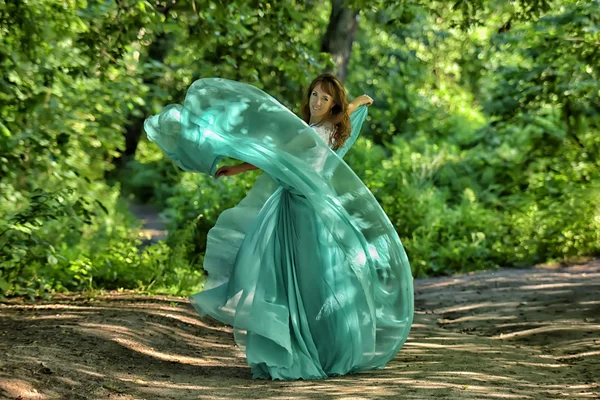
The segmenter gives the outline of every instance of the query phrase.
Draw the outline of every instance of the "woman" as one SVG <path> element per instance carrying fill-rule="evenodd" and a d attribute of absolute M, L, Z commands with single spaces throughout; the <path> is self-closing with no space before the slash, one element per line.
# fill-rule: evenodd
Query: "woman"
<path fill-rule="evenodd" d="M 350 136 L 350 121 L 349 116 L 361 105 L 369 106 L 373 103 L 373 99 L 366 95 L 359 96 L 348 105 L 345 90 L 339 80 L 333 74 L 323 74 L 315 79 L 309 87 L 302 108 L 302 117 L 305 122 L 309 123 L 322 140 L 335 150 L 340 148 Z M 248 163 L 244 163 L 236 166 L 223 166 L 217 172 L 215 177 L 230 176 L 256 169 L 256 167 Z"/>
<path fill-rule="evenodd" d="M 204 267 L 209 275 L 204 291 L 191 297 L 191 302 L 201 315 L 209 315 L 233 327 L 236 342 L 244 350 L 255 379 L 317 379 L 370 369 L 382 368 L 398 351 L 408 336 L 413 314 L 413 288 L 409 264 L 396 232 L 373 196 L 341 158 L 355 139 L 371 99 L 363 95 L 348 105 L 343 87 L 333 75 L 321 75 L 310 85 L 303 109 L 303 122 L 265 93 L 249 85 L 220 79 L 206 79 L 195 82 L 189 89 L 183 106 L 173 105 L 146 121 L 148 137 L 157 143 L 169 157 L 185 170 L 215 174 L 216 164 L 223 156 L 243 160 L 244 164 L 219 168 L 215 176 L 228 176 L 258 167 L 265 172 L 238 206 L 223 212 L 208 236 Z"/>

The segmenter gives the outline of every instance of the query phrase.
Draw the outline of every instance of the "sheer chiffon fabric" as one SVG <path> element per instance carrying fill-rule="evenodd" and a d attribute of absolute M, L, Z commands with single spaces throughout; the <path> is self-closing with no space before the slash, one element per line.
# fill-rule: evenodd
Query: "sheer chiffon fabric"
<path fill-rule="evenodd" d="M 208 277 L 204 290 L 190 298 L 200 315 L 209 315 L 233 327 L 236 342 L 244 351 L 255 378 L 287 379 L 317 379 L 383 367 L 396 355 L 408 336 L 414 312 L 412 275 L 404 249 L 392 225 L 375 198 L 343 160 L 343 156 L 354 142 L 366 115 L 366 107 L 361 107 L 352 116 L 352 137 L 337 152 L 331 149 L 324 137 L 267 94 L 250 85 L 211 77 L 197 81 L 189 88 L 183 105 L 170 105 L 144 122 L 148 138 L 159 146 L 169 158 L 184 170 L 214 175 L 219 158 L 230 157 L 250 163 L 264 171 L 246 197 L 234 208 L 224 211 L 208 235 L 204 267 Z"/>

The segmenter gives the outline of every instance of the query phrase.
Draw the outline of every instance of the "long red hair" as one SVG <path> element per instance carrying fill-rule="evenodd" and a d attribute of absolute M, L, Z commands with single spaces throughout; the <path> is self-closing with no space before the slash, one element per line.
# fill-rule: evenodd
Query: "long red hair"
<path fill-rule="evenodd" d="M 333 148 L 337 149 L 343 145 L 346 140 L 350 137 L 351 131 L 350 121 L 348 111 L 348 105 L 346 92 L 342 84 L 336 76 L 332 74 L 327 73 L 319 76 L 311 83 L 306 93 L 301 110 L 303 119 L 306 123 L 310 123 L 310 97 L 315 87 L 320 84 L 322 90 L 332 96 L 334 104 L 329 115 L 324 118 L 322 122 L 329 122 L 334 125 L 333 138 Z"/>

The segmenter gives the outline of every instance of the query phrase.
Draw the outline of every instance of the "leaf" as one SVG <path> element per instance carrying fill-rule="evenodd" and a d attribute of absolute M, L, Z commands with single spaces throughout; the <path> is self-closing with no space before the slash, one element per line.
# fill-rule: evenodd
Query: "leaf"
<path fill-rule="evenodd" d="M 9 129 L 0 121 L 0 134 L 6 137 L 10 137 L 11 135 L 11 133 Z"/>
<path fill-rule="evenodd" d="M 0 276 L 0 293 L 6 294 L 10 288 L 12 286 L 4 279 L 5 278 Z"/>
<path fill-rule="evenodd" d="M 47 260 L 48 262 L 51 266 L 55 266 L 58 262 L 58 259 L 53 255 L 51 254 L 47 256 Z"/>

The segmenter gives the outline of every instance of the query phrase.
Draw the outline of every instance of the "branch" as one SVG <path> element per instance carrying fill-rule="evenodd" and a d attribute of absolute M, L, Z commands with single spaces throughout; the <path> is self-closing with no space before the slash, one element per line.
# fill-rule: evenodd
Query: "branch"
<path fill-rule="evenodd" d="M 596 45 L 600 45 L 600 42 L 587 42 L 586 39 L 581 38 L 567 37 L 569 38 L 565 38 L 565 40 L 570 41 L 579 42 L 583 42 L 590 43 Z"/>

